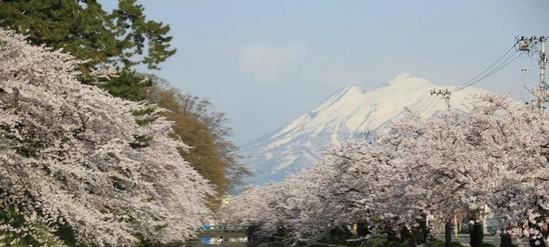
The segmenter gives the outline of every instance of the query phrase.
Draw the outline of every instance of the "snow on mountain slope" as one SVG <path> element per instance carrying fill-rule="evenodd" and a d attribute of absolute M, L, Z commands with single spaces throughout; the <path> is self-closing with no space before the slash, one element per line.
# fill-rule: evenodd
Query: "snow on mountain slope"
<path fill-rule="evenodd" d="M 444 87 L 436 85 L 426 80 L 404 73 L 375 89 L 370 91 L 365 91 L 355 86 L 350 86 L 339 90 L 312 111 L 303 115 L 280 130 L 267 137 L 242 148 L 242 154 L 245 163 L 255 175 L 250 182 L 258 185 L 282 180 L 286 175 L 296 172 L 308 165 L 313 165 L 322 158 L 323 151 L 331 145 L 336 145 L 346 140 L 360 138 L 361 134 L 370 131 L 374 132 L 389 123 L 411 112 L 423 117 L 428 117 L 438 111 L 446 111 L 448 107 L 442 96 L 431 95 L 431 90 L 445 88 L 452 90 L 457 87 Z M 490 91 L 476 88 L 466 88 L 451 94 L 450 104 L 453 111 L 467 111 L 462 104 L 470 95 L 490 93 Z"/>

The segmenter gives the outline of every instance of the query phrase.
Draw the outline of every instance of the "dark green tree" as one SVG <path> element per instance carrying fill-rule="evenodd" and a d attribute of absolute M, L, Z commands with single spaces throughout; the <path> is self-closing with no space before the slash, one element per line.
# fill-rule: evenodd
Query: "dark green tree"
<path fill-rule="evenodd" d="M 44 45 L 57 49 L 62 49 L 80 59 L 88 61 L 80 67 L 84 76 L 83 81 L 87 83 L 97 83 L 114 95 L 131 100 L 141 100 L 146 99 L 146 90 L 149 84 L 143 82 L 143 78 L 136 74 L 133 68 L 139 64 L 144 64 L 150 69 L 159 69 L 158 65 L 177 51 L 169 47 L 172 38 L 169 34 L 169 25 L 147 19 L 142 5 L 137 4 L 136 0 L 119 0 L 119 6 L 110 12 L 105 11 L 101 5 L 95 0 L 1 0 L 0 5 L 0 26 L 14 30 L 27 35 L 30 42 L 39 45 Z M 118 78 L 93 77 L 92 71 L 110 67 L 119 73 Z"/>

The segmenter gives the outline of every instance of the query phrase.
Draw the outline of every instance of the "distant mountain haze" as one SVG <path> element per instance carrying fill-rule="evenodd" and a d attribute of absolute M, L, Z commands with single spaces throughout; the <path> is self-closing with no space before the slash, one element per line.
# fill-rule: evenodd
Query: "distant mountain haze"
<path fill-rule="evenodd" d="M 318 162 L 329 147 L 350 140 L 365 138 L 364 133 L 374 133 L 393 121 L 403 117 L 410 113 L 416 114 L 422 117 L 429 117 L 437 112 L 448 111 L 448 105 L 442 96 L 432 95 L 430 90 L 437 89 L 457 89 L 457 86 L 440 86 L 432 83 L 427 80 L 403 73 L 375 89 L 366 91 L 356 86 L 348 86 L 336 92 L 317 107 L 308 113 L 304 114 L 286 126 L 277 131 L 243 147 L 241 153 L 244 163 L 256 175 L 248 181 L 256 186 L 283 180 L 289 174 L 294 173 L 307 166 L 313 165 Z M 451 111 L 467 112 L 463 102 L 473 95 L 493 93 L 484 89 L 467 87 L 451 94 L 450 101 Z"/>

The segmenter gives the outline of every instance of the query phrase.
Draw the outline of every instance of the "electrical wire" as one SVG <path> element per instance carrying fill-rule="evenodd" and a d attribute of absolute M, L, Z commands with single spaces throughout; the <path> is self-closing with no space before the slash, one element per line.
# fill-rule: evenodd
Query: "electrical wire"
<path fill-rule="evenodd" d="M 425 107 L 424 112 L 428 112 L 428 110 L 433 106 L 437 107 L 436 106 L 442 99 L 442 97 L 434 97 L 434 101 L 433 99 L 430 104 L 429 104 Z"/>
<path fill-rule="evenodd" d="M 416 108 L 416 112 L 420 112 L 420 111 L 425 105 L 428 101 L 432 100 L 431 97 L 432 99 L 433 95 L 432 93 L 427 99 L 422 102 L 416 107 L 413 108 Z"/>
<path fill-rule="evenodd" d="M 474 80 L 471 80 L 458 88 L 450 91 L 451 92 L 456 92 L 475 84 L 481 81 L 499 71 L 514 61 L 518 58 L 523 55 L 523 53 L 518 53 L 518 51 L 515 51 L 515 52 L 496 67 L 486 74 Z M 489 66 L 492 67 L 494 66 Z"/>
<path fill-rule="evenodd" d="M 481 81 L 499 71 L 508 65 L 522 55 L 522 53 L 515 55 L 520 51 L 516 50 L 513 54 L 512 52 L 516 46 L 516 44 L 508 49 L 505 53 L 488 66 L 483 70 L 470 79 L 465 82 L 461 84 L 456 88 L 452 90 L 447 90 L 443 92 L 436 93 L 436 96 L 443 94 L 448 98 L 450 93 L 462 90 L 475 84 Z M 430 107 L 434 101 L 431 101 L 426 108 Z M 419 108 L 418 111 L 419 112 L 421 108 Z"/>
<path fill-rule="evenodd" d="M 467 81 L 461 84 L 461 85 L 465 85 L 470 83 L 478 78 L 493 67 L 499 62 L 507 56 L 515 47 L 515 45 L 513 45 L 500 57 L 495 61 L 479 73 Z"/>
<path fill-rule="evenodd" d="M 436 95 L 432 95 L 425 101 L 423 102 L 425 103 L 420 106 L 422 107 L 418 107 L 416 111 L 417 113 L 421 113 L 423 110 L 429 108 L 432 103 L 432 102 L 436 100 L 437 96 Z"/>

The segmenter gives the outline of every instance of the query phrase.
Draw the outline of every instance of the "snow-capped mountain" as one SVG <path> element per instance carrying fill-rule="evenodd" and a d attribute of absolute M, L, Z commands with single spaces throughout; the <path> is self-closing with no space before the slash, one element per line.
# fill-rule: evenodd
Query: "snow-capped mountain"
<path fill-rule="evenodd" d="M 323 151 L 331 145 L 336 145 L 350 139 L 360 138 L 363 133 L 374 132 L 394 120 L 404 116 L 408 113 L 415 113 L 422 117 L 428 117 L 438 111 L 445 111 L 449 109 L 447 103 L 441 95 L 431 95 L 431 89 L 453 89 L 457 87 L 438 86 L 426 80 L 406 74 L 402 74 L 373 90 L 367 91 L 355 86 L 346 87 L 336 92 L 312 111 L 301 116 L 277 132 L 242 148 L 241 154 L 245 158 L 245 163 L 255 175 L 250 182 L 258 185 L 281 180 L 290 173 L 294 173 L 306 166 L 313 165 L 322 158 Z M 452 111 L 467 111 L 462 103 L 471 95 L 489 93 L 491 92 L 483 89 L 469 87 L 452 93 L 449 101 Z"/>

